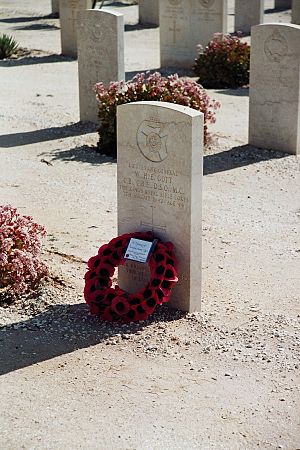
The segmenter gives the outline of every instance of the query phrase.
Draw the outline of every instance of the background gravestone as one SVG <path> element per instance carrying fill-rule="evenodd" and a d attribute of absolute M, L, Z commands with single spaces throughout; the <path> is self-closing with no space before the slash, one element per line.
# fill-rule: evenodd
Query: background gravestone
<path fill-rule="evenodd" d="M 251 5 L 249 8 L 249 0 L 235 0 L 235 31 L 241 31 L 246 34 L 250 34 L 251 27 L 255 25 L 262 24 L 264 21 L 264 0 L 251 0 Z"/>
<path fill-rule="evenodd" d="M 293 0 L 292 5 L 292 23 L 300 25 L 300 0 Z"/>
<path fill-rule="evenodd" d="M 159 25 L 159 0 L 139 0 L 139 22 L 144 23 L 152 24 L 155 25 Z"/>
<path fill-rule="evenodd" d="M 59 8 L 61 31 L 61 42 L 62 54 L 77 57 L 77 14 L 79 10 L 84 10 L 92 7 L 93 0 L 59 0 Z"/>
<path fill-rule="evenodd" d="M 300 33 L 300 26 L 285 24 L 266 24 L 252 27 L 250 77 L 249 142 L 258 147 L 268 148 L 294 154 L 299 153 L 300 149 Z"/>
<path fill-rule="evenodd" d="M 200 311 L 201 287 L 201 237 L 202 177 L 203 114 L 190 108 L 163 102 L 137 102 L 119 106 L 117 113 L 118 141 L 118 234 L 137 231 L 152 231 L 164 241 L 172 241 L 175 246 L 175 250 L 179 264 L 179 283 L 175 287 L 171 298 L 170 305 L 186 311 Z M 129 292 L 133 292 L 146 285 L 149 273 L 146 266 L 128 261 L 125 266 L 119 267 L 119 285 Z"/>
<path fill-rule="evenodd" d="M 78 62 L 79 84 L 80 120 L 85 121 L 99 122 L 97 104 L 95 94 L 92 90 L 93 85 L 98 82 L 102 82 L 107 85 L 112 81 L 119 81 L 125 79 L 124 64 L 124 21 L 122 13 L 93 9 L 78 12 L 77 20 L 78 26 Z"/>
<path fill-rule="evenodd" d="M 198 54 L 196 45 L 201 44 L 204 48 L 216 32 L 225 33 L 227 30 L 227 0 L 160 0 L 160 40 L 161 66 L 182 67 L 191 67 Z"/>

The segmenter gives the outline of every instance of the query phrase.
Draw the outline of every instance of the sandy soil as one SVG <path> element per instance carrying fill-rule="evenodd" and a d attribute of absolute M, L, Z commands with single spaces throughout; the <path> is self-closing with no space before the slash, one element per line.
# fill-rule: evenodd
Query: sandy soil
<path fill-rule="evenodd" d="M 299 254 L 299 158 L 276 152 L 256 149 L 247 145 L 247 126 L 248 93 L 245 89 L 234 91 L 211 91 L 211 96 L 223 102 L 217 122 L 211 129 L 215 140 L 204 156 L 203 269 L 202 314 L 185 314 L 162 307 L 149 322 L 127 326 L 114 326 L 102 323 L 89 315 L 82 296 L 86 260 L 97 251 L 98 246 L 116 235 L 116 161 L 94 152 L 97 136 L 93 127 L 79 124 L 77 73 L 77 61 L 59 56 L 59 22 L 49 17 L 50 7 L 47 0 L 21 2 L 14 0 L 2 0 L 0 7 L 0 32 L 13 33 L 24 47 L 39 50 L 22 59 L 0 62 L 0 153 L 0 203 L 10 203 L 45 226 L 48 232 L 43 256 L 51 268 L 51 279 L 41 287 L 36 299 L 23 299 L 15 305 L 3 305 L 0 309 L 1 407 L 0 448 L 4 450 L 113 449 L 300 449 L 299 430 Z M 158 29 L 131 26 L 126 33 L 126 69 L 128 73 L 158 67 Z M 133 25 L 138 13 L 134 7 L 121 7 L 126 13 L 126 22 Z M 289 21 L 289 12 L 277 13 L 269 10 L 266 19 Z"/>

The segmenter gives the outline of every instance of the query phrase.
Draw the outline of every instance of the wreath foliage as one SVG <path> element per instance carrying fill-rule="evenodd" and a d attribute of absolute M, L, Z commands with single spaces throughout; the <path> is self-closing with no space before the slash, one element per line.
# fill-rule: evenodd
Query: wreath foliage
<path fill-rule="evenodd" d="M 149 315 L 153 313 L 157 306 L 169 301 L 173 285 L 178 281 L 177 272 L 177 264 L 173 249 L 173 244 L 170 242 L 163 243 L 159 238 L 155 247 L 148 261 L 150 272 L 150 279 L 146 286 L 138 291 L 132 294 L 127 293 L 118 286 L 112 287 L 112 280 L 116 267 L 125 264 L 125 260 L 124 256 L 130 240 L 132 238 L 149 241 L 153 241 L 154 237 L 152 232 L 137 232 L 129 234 L 125 234 L 113 239 L 107 244 L 100 247 L 97 255 L 90 258 L 88 262 L 88 269 L 85 275 L 85 285 L 84 294 L 85 300 L 89 306 L 91 314 L 98 316 L 103 320 L 108 321 L 112 321 L 129 322 L 143 320 L 147 319 Z"/>

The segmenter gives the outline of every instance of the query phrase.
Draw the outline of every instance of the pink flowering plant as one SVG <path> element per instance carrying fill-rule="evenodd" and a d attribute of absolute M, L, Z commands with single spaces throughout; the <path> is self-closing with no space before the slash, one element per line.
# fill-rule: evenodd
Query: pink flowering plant
<path fill-rule="evenodd" d="M 42 226 L 34 222 L 30 216 L 24 216 L 17 213 L 17 210 L 9 205 L 0 205 L 0 288 L 4 288 L 16 295 L 25 293 L 35 288 L 41 279 L 48 274 L 46 265 L 38 259 L 41 251 L 41 237 L 45 236 L 46 232 Z"/>
<path fill-rule="evenodd" d="M 246 42 L 242 42 L 239 36 L 224 35 L 217 32 L 203 51 L 202 46 L 199 46 L 199 55 L 195 62 L 194 71 L 199 78 L 198 82 L 206 88 L 235 88 L 249 84 L 250 56 L 250 47 Z"/>
<path fill-rule="evenodd" d="M 209 97 L 204 89 L 200 86 L 194 80 L 179 78 L 177 74 L 164 77 L 158 72 L 152 74 L 148 73 L 138 73 L 132 80 L 128 81 L 112 82 L 107 87 L 102 83 L 97 83 L 94 88 L 96 95 L 99 110 L 100 126 L 99 130 L 100 138 L 98 146 L 100 151 L 112 156 L 116 156 L 116 116 L 117 106 L 123 104 L 140 101 L 158 101 L 174 103 L 196 109 L 204 114 L 204 138 L 206 143 L 209 137 L 207 127 L 209 123 L 215 123 L 215 110 L 219 108 L 220 104 Z"/>

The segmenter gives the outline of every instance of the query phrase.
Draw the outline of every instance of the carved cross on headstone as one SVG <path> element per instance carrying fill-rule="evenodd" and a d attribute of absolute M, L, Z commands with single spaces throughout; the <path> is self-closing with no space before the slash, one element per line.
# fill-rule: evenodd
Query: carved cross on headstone
<path fill-rule="evenodd" d="M 151 223 L 149 223 L 141 221 L 141 226 L 151 227 L 151 230 L 154 234 L 154 230 L 156 229 L 164 233 L 166 233 L 166 225 L 155 225 L 154 222 L 154 206 L 151 206 Z"/>
<path fill-rule="evenodd" d="M 176 44 L 176 33 L 181 31 L 181 29 L 180 28 L 176 28 L 176 20 L 174 20 L 173 25 L 173 27 L 171 27 L 170 26 L 169 31 L 173 31 L 173 44 Z"/>

